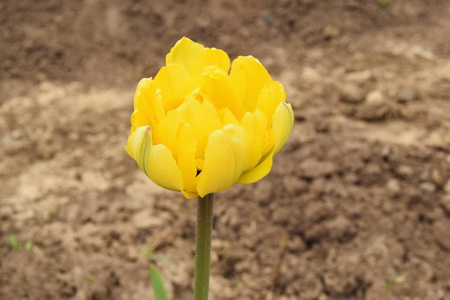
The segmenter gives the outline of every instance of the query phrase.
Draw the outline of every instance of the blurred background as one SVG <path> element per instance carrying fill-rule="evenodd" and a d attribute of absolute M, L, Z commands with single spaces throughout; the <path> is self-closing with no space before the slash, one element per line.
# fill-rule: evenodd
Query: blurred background
<path fill-rule="evenodd" d="M 295 111 L 296 125 L 287 146 L 276 156 L 272 173 L 257 184 L 235 187 L 217 195 L 213 241 L 211 299 L 322 299 L 450 299 L 450 2 L 442 0 L 354 0 L 240 1 L 222 0 L 108 1 L 2 0 L 0 4 L 0 299 L 151 299 L 148 269 L 149 260 L 159 266 L 172 299 L 190 299 L 192 290 L 196 201 L 185 200 L 181 194 L 163 191 L 148 180 L 123 149 L 129 132 L 134 90 L 140 78 L 156 75 L 172 45 L 184 35 L 207 46 L 224 49 L 232 59 L 239 55 L 252 55 L 260 59 L 273 77 L 283 83 Z"/>

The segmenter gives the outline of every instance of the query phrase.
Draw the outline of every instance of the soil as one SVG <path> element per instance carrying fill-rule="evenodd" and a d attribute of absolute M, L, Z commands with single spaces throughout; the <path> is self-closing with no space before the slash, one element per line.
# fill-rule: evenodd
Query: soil
<path fill-rule="evenodd" d="M 139 79 L 156 74 L 171 46 L 183 35 L 200 42 L 226 50 L 233 57 L 251 54 L 261 60 L 275 78 L 284 84 L 295 111 L 296 125 L 287 146 L 276 156 L 272 173 L 254 185 L 234 187 L 216 196 L 212 260 L 211 299 L 282 299 L 368 299 L 450 299 L 450 34 L 450 2 L 440 0 L 344 1 L 306 0 L 196 1 L 177 0 L 155 1 L 55 1 L 8 0 L 0 2 L 0 299 L 152 299 L 148 270 L 149 262 L 158 265 L 171 299 L 191 299 L 192 289 L 196 200 L 185 200 L 181 194 L 162 190 L 149 181 L 123 149 L 128 134 L 134 89 Z M 8 237 L 15 233 L 20 244 L 14 251 Z"/>

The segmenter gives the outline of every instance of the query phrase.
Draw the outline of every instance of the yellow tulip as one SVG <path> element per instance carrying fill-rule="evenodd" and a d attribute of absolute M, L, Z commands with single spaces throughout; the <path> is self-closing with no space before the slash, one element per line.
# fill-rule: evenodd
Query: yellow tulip
<path fill-rule="evenodd" d="M 240 56 L 233 61 L 230 72 L 230 60 L 226 52 L 215 48 L 207 48 L 184 37 L 175 44 L 166 58 L 166 66 L 162 67 L 154 79 L 146 77 L 139 82 L 134 98 L 134 111 L 131 117 L 132 128 L 125 149 L 149 178 L 163 188 L 182 192 L 186 198 L 203 197 L 208 194 L 225 190 L 235 184 L 246 184 L 258 181 L 270 172 L 274 155 L 283 147 L 293 127 L 294 119 L 291 105 L 285 102 L 286 97 L 284 88 L 279 82 L 272 79 L 259 60 L 251 56 Z"/>

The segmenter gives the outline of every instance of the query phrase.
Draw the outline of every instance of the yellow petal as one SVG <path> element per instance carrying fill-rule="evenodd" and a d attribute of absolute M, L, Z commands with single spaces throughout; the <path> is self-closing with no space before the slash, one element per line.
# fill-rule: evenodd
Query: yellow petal
<path fill-rule="evenodd" d="M 196 62 L 193 60 L 204 47 L 204 46 L 189 39 L 189 38 L 184 37 L 180 39 L 166 56 L 166 65 L 175 64 L 180 64 L 184 66 L 188 71 L 192 70 L 192 64 Z"/>
<path fill-rule="evenodd" d="M 153 79 L 151 78 L 144 78 L 140 80 L 137 86 L 136 91 L 134 97 L 134 107 L 135 109 L 138 104 L 138 101 L 141 100 L 141 94 L 144 93 L 150 89 L 152 85 Z M 156 90 L 156 88 L 153 89 Z"/>
<path fill-rule="evenodd" d="M 228 108 L 222 108 L 219 112 L 220 117 L 223 126 L 230 124 L 239 124 L 239 122 L 236 118 L 231 112 Z"/>
<path fill-rule="evenodd" d="M 154 126 L 158 120 L 157 114 L 161 112 L 162 107 L 158 109 L 155 102 L 156 92 L 156 86 L 152 78 L 143 78 L 139 83 L 136 89 L 134 97 L 134 111 L 131 119 L 132 127 L 132 131 L 139 127 L 147 125 Z"/>
<path fill-rule="evenodd" d="M 184 192 L 191 193 L 196 193 L 196 189 L 198 181 L 197 173 L 196 160 L 195 153 L 196 155 L 196 138 L 189 124 L 184 124 L 180 129 L 178 136 L 178 146 L 180 149 L 177 160 L 178 164 L 183 180 L 183 186 Z"/>
<path fill-rule="evenodd" d="M 212 132 L 221 128 L 221 121 L 217 111 L 215 109 L 207 100 L 203 100 L 201 103 L 194 98 L 192 98 L 185 103 L 186 107 L 186 112 L 188 120 L 187 122 L 191 125 L 191 128 L 194 133 L 196 137 L 197 142 L 197 146 L 196 157 L 202 159 L 204 158 L 204 152 L 207 145 L 209 136 Z"/>
<path fill-rule="evenodd" d="M 199 175 L 200 179 L 197 187 L 197 191 L 200 196 L 203 197 L 207 194 L 225 190 L 232 186 L 235 182 L 236 158 L 231 143 L 222 130 L 217 130 L 210 135 L 208 144 L 205 151 L 205 156 L 204 167 L 202 171 Z"/>
<path fill-rule="evenodd" d="M 271 120 L 276 109 L 280 103 L 286 101 L 286 95 L 284 87 L 278 81 L 274 81 L 269 84 L 263 87 L 259 96 L 258 101 L 257 108 L 263 112 L 267 117 L 268 120 Z M 267 124 L 270 125 L 270 123 Z"/>
<path fill-rule="evenodd" d="M 165 110 L 167 112 L 178 107 L 182 102 L 187 92 L 186 87 L 186 82 L 190 76 L 186 69 L 182 65 L 178 64 L 172 64 L 161 68 L 154 80 L 154 83 L 162 96 Z"/>
<path fill-rule="evenodd" d="M 246 159 L 245 160 L 245 170 L 248 170 L 256 166 L 256 165 L 260 160 L 263 154 L 263 150 L 264 134 L 266 130 L 266 126 L 267 122 L 265 115 L 258 110 L 254 113 L 247 112 L 241 121 L 241 125 L 245 133 L 245 137 L 243 138 L 244 150 Z"/>
<path fill-rule="evenodd" d="M 226 52 L 222 50 L 214 48 L 206 48 L 202 45 L 191 40 L 185 37 L 184 37 L 177 42 L 166 57 L 166 65 L 175 64 L 183 65 L 190 74 L 198 74 L 202 72 L 206 66 L 216 66 L 228 73 L 230 66 L 230 60 Z"/>
<path fill-rule="evenodd" d="M 170 150 L 166 146 L 161 144 L 162 145 L 154 145 L 150 147 L 149 157 L 146 161 L 146 168 L 148 177 L 157 184 L 162 187 L 168 189 L 176 191 L 183 191 L 183 186 L 182 177 L 175 160 Z"/>
<path fill-rule="evenodd" d="M 241 56 L 233 61 L 230 74 L 230 79 L 232 87 L 239 103 L 241 103 L 246 111 L 253 111 L 256 107 L 258 98 L 261 91 L 262 87 L 272 82 L 271 78 L 267 71 L 259 61 L 251 56 L 247 56 L 245 57 Z"/>
<path fill-rule="evenodd" d="M 244 146 L 245 136 L 245 130 L 240 126 L 236 124 L 228 124 L 222 129 L 228 139 L 231 145 L 231 147 L 234 153 L 235 160 L 234 173 L 235 173 L 234 178 L 234 183 L 238 179 L 245 170 L 246 166 L 246 159 L 248 158 L 246 155 Z"/>
<path fill-rule="evenodd" d="M 283 147 L 287 140 L 292 130 L 294 122 L 294 116 L 292 108 L 290 104 L 283 102 L 278 105 L 273 117 L 273 122 L 272 126 L 274 138 L 274 155 Z"/>
<path fill-rule="evenodd" d="M 267 175 L 270 171 L 272 166 L 273 160 L 273 155 L 274 155 L 273 151 L 270 151 L 262 160 L 256 167 L 246 172 L 241 175 L 237 182 L 239 184 L 249 184 L 258 181 Z"/>
<path fill-rule="evenodd" d="M 200 91 L 213 103 L 217 110 L 224 108 L 228 108 L 239 121 L 245 113 L 243 106 L 239 103 L 234 95 L 230 81 L 227 73 L 220 69 L 213 66 L 205 68 L 205 73 L 202 73 L 201 80 L 202 80 L 201 87 Z"/>
<path fill-rule="evenodd" d="M 128 153 L 136 160 L 139 166 L 150 179 L 161 187 L 172 190 L 179 191 L 183 190 L 183 184 L 180 171 L 172 154 L 166 146 L 162 145 L 152 145 L 152 137 L 151 128 L 148 126 L 144 126 L 137 129 L 134 133 L 129 136 L 127 145 L 125 148 Z"/>
<path fill-rule="evenodd" d="M 204 48 L 198 52 L 197 57 L 192 57 L 191 67 L 190 72 L 193 74 L 197 74 L 202 73 L 207 66 L 215 66 L 227 73 L 230 67 L 230 60 L 226 52 L 222 50 L 214 48 Z"/>
<path fill-rule="evenodd" d="M 264 132 L 263 140 L 262 145 L 263 152 L 262 150 L 263 156 L 273 150 L 274 146 L 274 137 L 273 130 L 271 127 Z"/>
<path fill-rule="evenodd" d="M 165 117 L 152 129 L 153 133 L 154 144 L 163 144 L 168 147 L 175 157 L 177 157 L 178 147 L 177 138 L 178 140 L 178 132 L 180 128 L 186 121 L 185 104 L 174 110 L 169 111 L 166 117 Z"/>
<path fill-rule="evenodd" d="M 199 195 L 197 192 L 187 192 L 183 190 L 182 192 L 185 197 L 185 198 L 190 199 L 196 198 L 200 196 Z"/>

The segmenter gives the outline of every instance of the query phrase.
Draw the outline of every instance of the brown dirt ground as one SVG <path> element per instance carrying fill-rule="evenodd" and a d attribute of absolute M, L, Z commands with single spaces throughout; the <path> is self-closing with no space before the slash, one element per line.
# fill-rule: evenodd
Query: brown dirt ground
<path fill-rule="evenodd" d="M 286 86 L 288 97 L 295 109 L 296 124 L 288 145 L 276 158 L 272 173 L 254 186 L 238 186 L 217 195 L 213 239 L 211 299 L 334 299 L 450 299 L 450 17 L 450 2 L 441 0 L 391 0 L 384 6 L 378 0 L 218 1 L 195 0 L 135 1 L 55 1 L 8 0 L 0 2 L 0 299 L 151 299 L 146 251 L 153 248 L 154 258 L 165 279 L 171 299 L 191 299 L 196 201 L 185 201 L 181 194 L 162 191 L 148 180 L 122 149 L 128 133 L 134 87 L 140 78 L 154 75 L 164 61 L 164 55 L 182 35 L 228 51 L 231 57 L 250 54 L 258 57 L 275 77 Z M 21 242 L 19 251 L 11 251 L 8 235 L 16 234 Z M 23 249 L 27 239 L 35 243 L 32 252 Z"/>

